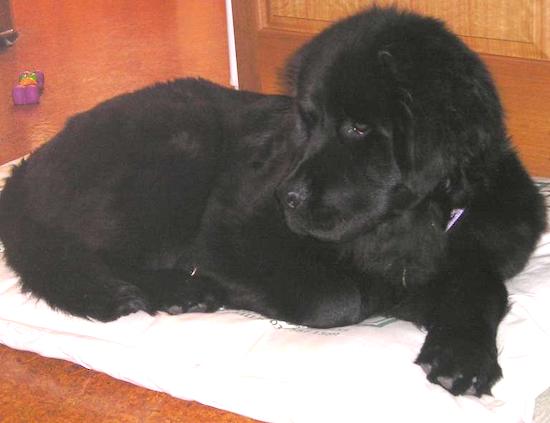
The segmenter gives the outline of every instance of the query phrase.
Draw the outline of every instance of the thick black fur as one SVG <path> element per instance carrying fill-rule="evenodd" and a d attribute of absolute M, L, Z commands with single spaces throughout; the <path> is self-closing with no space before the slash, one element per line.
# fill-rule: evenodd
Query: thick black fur
<path fill-rule="evenodd" d="M 119 96 L 69 120 L 65 128 L 14 170 L 0 199 L 0 237 L 5 245 L 7 261 L 20 276 L 23 289 L 48 302 L 53 307 L 75 315 L 106 321 L 140 310 L 155 312 L 213 311 L 221 307 L 250 309 L 276 319 L 322 328 L 354 324 L 376 313 L 409 320 L 428 329 L 427 339 L 417 359 L 431 380 L 455 394 L 486 394 L 501 375 L 495 339 L 498 325 L 508 309 L 505 280 L 522 270 L 546 223 L 543 201 L 509 143 L 495 86 L 480 59 L 438 21 L 394 10 L 375 8 L 339 23 L 320 34 L 295 54 L 287 69 L 292 96 L 270 96 L 229 90 L 203 80 L 183 79 Z M 462 218 L 447 232 L 445 228 L 452 208 L 465 208 Z"/>

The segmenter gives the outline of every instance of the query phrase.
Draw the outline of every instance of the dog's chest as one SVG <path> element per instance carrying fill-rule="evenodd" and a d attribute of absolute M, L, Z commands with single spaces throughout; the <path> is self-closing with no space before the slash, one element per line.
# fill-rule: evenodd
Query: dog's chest
<path fill-rule="evenodd" d="M 412 221 L 410 217 L 406 217 L 382 224 L 372 232 L 355 241 L 350 247 L 350 255 L 353 265 L 364 276 L 363 281 L 373 289 L 389 289 L 400 293 L 412 290 L 416 287 L 425 285 L 433 275 L 445 253 L 446 235 L 441 223 L 436 217 L 427 214 Z"/>

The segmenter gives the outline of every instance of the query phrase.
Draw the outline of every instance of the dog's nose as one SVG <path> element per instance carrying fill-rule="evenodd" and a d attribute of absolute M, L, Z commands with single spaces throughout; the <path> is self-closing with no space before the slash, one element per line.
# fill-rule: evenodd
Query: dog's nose
<path fill-rule="evenodd" d="M 294 209 L 298 208 L 303 202 L 305 200 L 305 196 L 304 194 L 299 192 L 292 191 L 287 193 L 286 198 L 286 204 L 289 208 Z"/>

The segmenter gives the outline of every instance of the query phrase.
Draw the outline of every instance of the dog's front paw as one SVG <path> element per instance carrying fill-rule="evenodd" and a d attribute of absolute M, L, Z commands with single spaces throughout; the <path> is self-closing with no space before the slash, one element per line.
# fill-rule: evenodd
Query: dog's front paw
<path fill-rule="evenodd" d="M 180 283 L 164 295 L 156 297 L 157 310 L 166 312 L 170 314 L 176 314 L 198 312 L 213 312 L 223 307 L 222 295 L 203 281 L 188 281 Z"/>
<path fill-rule="evenodd" d="M 72 314 L 100 321 L 106 322 L 115 320 L 123 316 L 140 311 L 151 312 L 150 304 L 144 294 L 138 287 L 120 280 L 107 280 L 94 292 L 87 293 L 83 295 L 79 302 L 65 309 Z"/>
<path fill-rule="evenodd" d="M 474 395 L 479 397 L 483 394 L 491 394 L 491 388 L 497 380 L 501 378 L 502 372 L 497 360 L 497 351 L 494 339 L 482 336 L 477 337 L 473 334 L 458 333 L 434 330 L 429 333 L 418 357 L 415 363 L 420 365 L 427 375 L 428 380 L 443 387 L 454 395 Z"/>

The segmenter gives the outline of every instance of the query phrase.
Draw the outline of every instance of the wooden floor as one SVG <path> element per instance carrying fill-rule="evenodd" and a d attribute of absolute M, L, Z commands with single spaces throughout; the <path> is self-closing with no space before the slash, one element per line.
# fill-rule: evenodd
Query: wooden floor
<path fill-rule="evenodd" d="M 14 46 L 0 53 L 0 163 L 19 157 L 46 141 L 61 128 L 68 116 L 87 109 L 104 99 L 155 82 L 182 76 L 201 76 L 223 84 L 228 84 L 229 79 L 225 9 L 223 0 L 164 0 L 159 2 L 148 0 L 12 0 L 16 29 L 22 34 Z M 39 69 L 45 72 L 46 87 L 39 105 L 13 106 L 11 99 L 11 90 L 21 70 Z"/>
<path fill-rule="evenodd" d="M 68 116 L 86 109 L 111 96 L 152 83 L 180 76 L 199 75 L 226 85 L 229 79 L 224 1 L 220 0 L 77 0 L 13 0 L 14 17 L 21 36 L 14 46 L 0 53 L 0 164 L 29 152 L 48 139 L 61 128 Z M 0 345 L 0 423 L 171 422 L 248 422 L 252 420 L 211 408 L 179 400 L 125 383 L 61 360 L 46 359 L 35 354 L 16 351 Z M 39 69 L 45 71 L 46 87 L 39 106 L 12 106 L 11 90 L 19 72 L 26 69 Z"/>
<path fill-rule="evenodd" d="M 32 353 L 16 351 L 0 345 L 0 423 L 136 423 L 140 422 L 153 423 L 200 423 L 204 422 L 227 423 L 238 423 L 255 422 L 253 420 L 193 402 L 182 401 L 161 393 L 147 390 L 61 360 L 47 359 Z"/>

